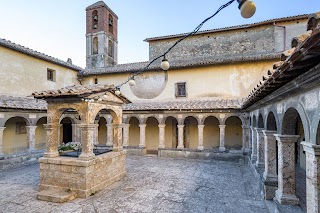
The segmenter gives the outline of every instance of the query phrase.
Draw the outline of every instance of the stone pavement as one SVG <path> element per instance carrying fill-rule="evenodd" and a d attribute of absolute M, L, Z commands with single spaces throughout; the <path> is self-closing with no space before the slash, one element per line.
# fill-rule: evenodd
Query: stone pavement
<path fill-rule="evenodd" d="M 175 159 L 152 157 L 143 157 L 131 156 L 127 158 L 127 177 L 111 186 L 110 188 L 103 190 L 87 199 L 76 199 L 69 203 L 60 204 L 41 201 L 36 199 L 37 187 L 39 180 L 39 164 L 28 165 L 13 169 L 0 171 L 0 212 L 42 212 L 81 212 L 85 213 L 96 212 L 110 213 L 123 212 L 162 212 L 166 213 L 177 212 L 192 212 L 199 213 L 203 212 L 232 213 L 248 213 L 252 212 L 267 213 L 268 209 L 258 193 L 257 187 L 250 171 L 243 163 L 206 160 L 182 159 Z"/>

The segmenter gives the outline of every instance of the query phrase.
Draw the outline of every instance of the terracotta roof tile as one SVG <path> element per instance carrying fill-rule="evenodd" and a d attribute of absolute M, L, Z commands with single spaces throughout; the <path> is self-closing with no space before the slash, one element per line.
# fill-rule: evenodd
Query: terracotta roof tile
<path fill-rule="evenodd" d="M 17 97 L 1 95 L 0 98 L 0 108 L 5 109 L 15 109 L 34 110 L 39 110 L 44 111 L 42 110 L 47 110 L 47 105 L 46 101 L 34 99 L 35 98 L 21 97 Z"/>

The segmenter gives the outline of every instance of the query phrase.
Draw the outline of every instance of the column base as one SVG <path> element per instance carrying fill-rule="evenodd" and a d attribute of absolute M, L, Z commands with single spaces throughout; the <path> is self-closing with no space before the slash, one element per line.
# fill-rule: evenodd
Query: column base
<path fill-rule="evenodd" d="M 43 157 L 50 158 L 58 157 L 59 156 L 59 152 L 57 151 L 55 152 L 45 152 L 43 155 Z"/>
<path fill-rule="evenodd" d="M 161 149 L 165 148 L 165 146 L 163 145 L 159 145 L 158 148 Z"/>
<path fill-rule="evenodd" d="M 184 146 L 177 146 L 177 149 L 184 149 Z"/>
<path fill-rule="evenodd" d="M 113 144 L 111 143 L 106 143 L 106 146 L 110 146 L 113 147 Z"/>
<path fill-rule="evenodd" d="M 299 199 L 295 196 L 297 195 L 288 194 L 284 194 L 278 190 L 276 190 L 275 195 L 276 193 L 275 199 L 277 202 L 283 205 L 299 205 Z"/>
<path fill-rule="evenodd" d="M 260 169 L 264 168 L 262 169 L 264 169 L 265 165 L 264 163 L 259 163 L 261 162 L 256 161 L 255 166 L 259 168 Z"/>
<path fill-rule="evenodd" d="M 204 147 L 202 146 L 198 146 L 198 148 L 197 149 L 201 151 L 205 150 L 204 149 Z"/>
<path fill-rule="evenodd" d="M 78 158 L 81 160 L 87 161 L 91 160 L 95 158 L 95 156 L 92 152 L 91 154 L 80 154 Z"/>
<path fill-rule="evenodd" d="M 226 151 L 226 148 L 224 147 L 219 147 L 219 151 L 222 152 Z"/>
<path fill-rule="evenodd" d="M 141 148 L 145 148 L 145 145 L 141 145 L 139 144 L 140 149 Z"/>

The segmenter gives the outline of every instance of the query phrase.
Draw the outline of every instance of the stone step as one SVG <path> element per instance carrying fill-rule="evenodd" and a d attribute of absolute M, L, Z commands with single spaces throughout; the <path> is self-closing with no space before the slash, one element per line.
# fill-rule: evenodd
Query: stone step
<path fill-rule="evenodd" d="M 67 192 L 62 190 L 44 190 L 40 192 L 38 192 L 37 199 L 41 200 L 46 201 L 57 203 L 61 203 L 70 201 L 74 199 L 75 199 L 75 194 L 71 192 Z"/>

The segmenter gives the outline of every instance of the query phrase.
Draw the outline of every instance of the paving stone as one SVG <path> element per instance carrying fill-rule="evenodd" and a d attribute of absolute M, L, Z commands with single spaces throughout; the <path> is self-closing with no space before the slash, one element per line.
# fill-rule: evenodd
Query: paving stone
<path fill-rule="evenodd" d="M 0 212 L 73 212 L 77 213 L 104 212 L 112 213 L 145 212 L 162 212 L 166 213 L 170 212 L 193 212 L 197 213 L 206 212 L 216 212 L 220 213 L 227 212 L 247 213 L 252 212 L 264 213 L 268 211 L 267 207 L 259 194 L 258 186 L 255 182 L 253 176 L 245 165 L 234 162 L 229 162 L 210 160 L 178 159 L 162 158 L 149 158 L 143 157 L 131 156 L 127 158 L 126 166 L 127 170 L 127 177 L 107 188 L 86 199 L 76 199 L 68 203 L 58 204 L 41 201 L 36 199 L 37 191 L 37 186 L 39 182 L 39 164 L 28 165 L 13 169 L 2 170 L 0 184 Z"/>

